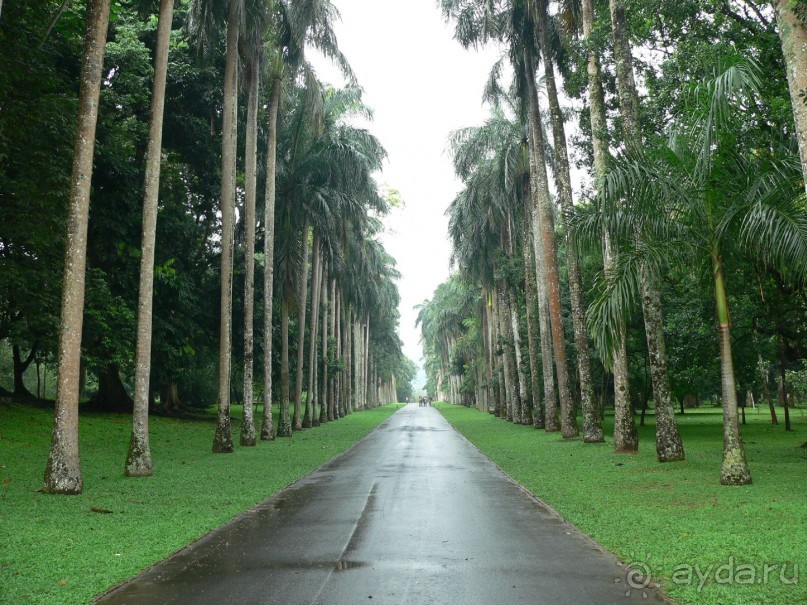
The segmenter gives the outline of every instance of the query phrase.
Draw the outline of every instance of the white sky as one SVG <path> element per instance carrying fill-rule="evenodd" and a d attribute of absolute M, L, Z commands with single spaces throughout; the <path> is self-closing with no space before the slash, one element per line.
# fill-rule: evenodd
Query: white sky
<path fill-rule="evenodd" d="M 478 52 L 464 50 L 453 38 L 453 25 L 445 23 L 435 0 L 332 0 L 343 18 L 336 28 L 340 48 L 348 59 L 365 93 L 365 102 L 375 111 L 375 119 L 369 127 L 386 148 L 389 157 L 379 181 L 399 190 L 407 206 L 384 219 L 389 231 L 382 240 L 388 251 L 397 261 L 402 278 L 399 284 L 401 296 L 401 335 L 406 356 L 420 364 L 422 354 L 413 306 L 432 296 L 435 288 L 448 277 L 451 248 L 448 238 L 445 211 L 462 186 L 456 179 L 446 150 L 449 133 L 459 128 L 481 124 L 488 113 L 481 103 L 483 87 L 489 71 L 498 56 L 494 48 Z M 338 85 L 342 83 L 335 71 L 319 61 L 314 61 L 322 79 Z M 414 385 L 417 390 L 426 382 L 422 371 Z"/>

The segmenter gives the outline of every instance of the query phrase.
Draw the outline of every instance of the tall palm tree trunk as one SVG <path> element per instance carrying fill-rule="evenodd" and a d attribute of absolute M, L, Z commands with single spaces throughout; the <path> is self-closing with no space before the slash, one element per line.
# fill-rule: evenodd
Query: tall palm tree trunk
<path fill-rule="evenodd" d="M 752 480 L 745 454 L 739 426 L 736 383 L 734 374 L 730 332 L 730 318 L 725 286 L 722 260 L 717 250 L 712 250 L 712 257 L 716 308 L 719 327 L 721 379 L 723 404 L 723 456 L 720 482 L 724 485 L 741 485 L 750 484 Z"/>
<path fill-rule="evenodd" d="M 356 381 L 357 387 L 357 397 L 360 407 L 366 408 L 367 404 L 366 395 L 367 355 L 365 333 L 365 326 L 363 321 L 359 321 L 357 326 L 358 344 L 358 360 Z"/>
<path fill-rule="evenodd" d="M 509 288 L 508 293 L 513 335 L 514 351 L 519 385 L 517 407 L 514 411 L 513 423 L 524 424 L 528 415 L 527 410 L 528 391 L 525 364 L 522 352 L 521 331 L 521 323 L 517 296 L 514 288 Z"/>
<path fill-rule="evenodd" d="M 594 26 L 594 11 L 593 6 L 594 0 L 582 0 L 582 17 L 583 35 L 588 47 L 587 60 L 587 73 L 588 85 L 587 89 L 590 111 L 595 179 L 599 182 L 605 175 L 610 163 L 609 140 L 601 66 L 598 54 L 592 45 L 591 38 Z"/>
<path fill-rule="evenodd" d="M 324 263 L 323 269 L 322 286 L 322 347 L 321 354 L 322 362 L 320 396 L 320 404 L 319 419 L 320 423 L 329 421 L 328 412 L 329 372 L 328 364 L 329 362 L 329 353 L 328 342 L 330 334 L 328 330 L 329 324 L 328 283 L 327 279 L 328 273 L 327 263 Z"/>
<path fill-rule="evenodd" d="M 615 341 L 610 360 L 614 381 L 614 403 L 615 417 L 614 436 L 615 450 L 619 452 L 632 452 L 638 450 L 638 436 L 631 412 L 627 358 L 626 327 L 623 319 Z M 588 83 L 588 95 L 590 110 L 595 177 L 598 185 L 607 172 L 610 161 L 609 142 L 601 68 L 599 58 L 594 48 L 589 44 L 587 67 Z M 603 256 L 606 275 L 610 275 L 615 269 L 617 261 L 616 251 L 612 245 L 610 234 L 606 231 L 603 235 Z M 590 42 L 594 24 L 593 0 L 582 0 L 583 33 L 586 40 Z"/>
<path fill-rule="evenodd" d="M 365 364 L 365 375 L 369 373 L 369 369 L 370 359 L 371 359 L 369 346 L 370 342 L 370 333 L 369 316 L 365 322 L 365 339 L 363 347 L 363 354 L 366 361 Z M 364 398 L 366 407 L 367 401 L 367 393 L 365 392 Z"/>
<path fill-rule="evenodd" d="M 319 365 L 317 361 L 317 354 L 315 350 L 313 370 L 312 372 L 313 376 L 312 383 L 313 392 L 311 404 L 312 410 L 312 415 L 311 426 L 316 427 L 320 425 L 319 412 Z"/>
<path fill-rule="evenodd" d="M 222 142 L 222 174 L 221 197 L 222 228 L 221 245 L 221 291 L 218 408 L 217 425 L 212 448 L 214 453 L 232 453 L 234 449 L 232 437 L 230 413 L 230 393 L 232 338 L 232 297 L 236 177 L 237 110 L 238 90 L 238 72 L 239 0 L 230 0 L 228 12 L 226 57 L 224 79 Z"/>
<path fill-rule="evenodd" d="M 354 358 L 351 366 L 354 372 L 353 383 L 355 385 L 354 394 L 357 405 L 360 409 L 363 405 L 363 398 L 362 379 L 364 367 L 364 353 L 363 349 L 364 343 L 364 335 L 363 326 L 358 317 L 355 317 L 355 324 L 352 333 L 354 343 L 353 352 Z"/>
<path fill-rule="evenodd" d="M 370 377 L 370 362 L 369 339 L 370 335 L 369 324 L 369 318 L 365 318 L 365 321 L 362 323 L 361 336 L 363 340 L 362 349 L 362 358 L 363 362 L 362 369 L 362 398 L 365 409 L 370 403 L 370 389 L 369 385 Z"/>
<path fill-rule="evenodd" d="M 377 387 L 378 383 L 377 372 L 373 358 L 370 355 L 368 362 L 368 373 L 369 377 L 368 390 L 368 398 L 367 409 L 377 407 L 378 402 L 377 393 L 378 395 Z"/>
<path fill-rule="evenodd" d="M 149 131 L 145 162 L 142 243 L 138 309 L 137 342 L 135 368 L 135 379 L 132 434 L 124 471 L 124 476 L 152 476 L 153 468 L 149 440 L 149 391 L 151 355 L 153 296 L 153 281 L 161 158 L 163 121 L 169 45 L 173 13 L 173 0 L 161 0 L 154 60 L 154 74 Z"/>
<path fill-rule="evenodd" d="M 314 230 L 312 269 L 312 282 L 310 336 L 308 371 L 308 383 L 306 397 L 305 415 L 303 421 L 303 428 L 310 428 L 314 426 L 315 418 L 314 404 L 315 400 L 315 377 L 318 330 L 318 319 L 320 295 L 319 289 L 320 285 L 321 254 L 317 229 Z"/>
<path fill-rule="evenodd" d="M 349 390 L 349 371 L 350 353 L 349 349 L 350 339 L 350 332 L 348 322 L 349 303 L 346 303 L 343 294 L 340 304 L 340 323 L 341 327 L 340 336 L 340 349 L 345 368 L 340 378 L 339 403 L 340 417 L 344 417 L 348 414 L 349 404 L 347 398 Z"/>
<path fill-rule="evenodd" d="M 320 261 L 318 279 L 318 290 L 317 321 L 319 325 L 317 332 L 318 341 L 324 341 L 325 337 L 323 330 L 327 323 L 322 318 L 326 317 L 327 311 L 325 306 L 326 300 L 324 293 L 327 288 L 327 263 L 322 246 L 322 241 L 320 237 Z M 327 343 L 324 343 L 321 347 L 318 343 L 319 354 L 315 354 L 314 373 L 314 385 L 315 393 L 313 401 L 313 425 L 318 427 L 322 420 L 322 395 L 320 375 L 325 363 L 325 353 L 327 349 Z"/>
<path fill-rule="evenodd" d="M 337 287 L 334 300 L 334 355 L 336 359 L 343 360 L 342 353 L 342 339 L 341 308 L 341 294 L 340 287 Z M 336 372 L 333 377 L 332 402 L 334 420 L 341 418 L 339 407 L 340 403 L 342 379 L 344 375 L 344 371 L 340 372 Z"/>
<path fill-rule="evenodd" d="M 301 264 L 299 269 L 298 302 L 298 310 L 297 327 L 298 333 L 296 357 L 296 376 L 294 396 L 294 430 L 300 431 L 303 425 L 302 410 L 302 392 L 304 372 L 304 354 L 308 284 L 309 242 L 309 221 L 306 217 L 303 227 L 303 235 L 301 257 Z"/>
<path fill-rule="evenodd" d="M 539 180 L 538 171 L 539 156 L 531 150 L 535 143 L 530 125 L 530 195 L 532 200 L 531 209 L 534 254 L 540 330 L 540 336 L 544 395 L 543 418 L 538 417 L 534 420 L 536 428 L 544 428 L 548 432 L 558 432 L 561 428 L 559 417 L 558 392 L 556 386 L 554 370 L 555 364 L 552 349 L 552 337 L 546 265 L 543 261 L 543 250 L 541 224 L 541 213 L 536 198 L 536 188 Z"/>
<path fill-rule="evenodd" d="M 263 296 L 264 318 L 263 322 L 264 342 L 263 391 L 263 402 L 264 414 L 261 432 L 261 440 L 274 440 L 274 433 L 272 413 L 272 370 L 273 332 L 272 327 L 273 311 L 275 206 L 276 190 L 277 121 L 281 88 L 281 78 L 275 77 L 272 82 L 271 94 L 268 109 L 266 173 L 264 204 L 264 277 Z"/>
<path fill-rule="evenodd" d="M 352 408 L 361 408 L 360 395 L 359 373 L 357 371 L 357 366 L 360 362 L 361 357 L 360 350 L 360 344 L 357 338 L 357 332 L 359 329 L 359 321 L 352 304 L 346 312 L 346 324 L 344 337 L 345 341 L 345 369 L 346 373 L 345 378 L 345 409 L 346 413 L 350 412 Z"/>
<path fill-rule="evenodd" d="M 807 105 L 804 101 L 804 96 L 807 92 L 807 25 L 795 12 L 792 0 L 773 0 L 776 17 L 786 69 L 789 88 L 793 110 L 805 189 L 807 189 Z"/>
<path fill-rule="evenodd" d="M 685 455 L 683 445 L 675 417 L 669 381 L 665 340 L 663 328 L 663 318 L 658 280 L 650 276 L 643 276 L 649 271 L 642 271 L 642 302 L 650 360 L 651 378 L 653 386 L 655 414 L 657 459 L 661 462 L 669 462 L 685 460 Z M 650 346 L 651 339 L 654 344 Z"/>
<path fill-rule="evenodd" d="M 329 351 L 328 355 L 329 359 L 337 357 L 336 320 L 337 305 L 336 288 L 336 278 L 331 278 L 331 292 L 330 299 L 331 303 L 330 322 L 330 328 L 329 332 L 332 345 L 329 345 Z M 327 417 L 329 421 L 335 420 L 335 401 L 336 377 L 335 373 L 329 377 L 330 379 L 328 389 L 328 408 Z"/>
<path fill-rule="evenodd" d="M 345 311 L 345 331 L 344 335 L 345 367 L 346 374 L 344 382 L 344 390 L 345 412 L 346 414 L 350 412 L 354 404 L 353 399 L 355 392 L 354 383 L 352 379 L 352 369 L 354 365 L 354 350 L 355 330 L 352 325 L 354 318 L 354 312 L 351 304 Z"/>
<path fill-rule="evenodd" d="M 536 274 L 536 293 L 539 319 L 543 385 L 544 404 L 539 410 L 539 415 L 534 418 L 534 428 L 544 428 L 548 432 L 556 432 L 560 430 L 560 424 L 558 414 L 558 400 L 554 372 L 554 362 L 552 354 L 552 346 L 548 295 L 547 297 L 546 274 L 544 265 L 540 260 L 540 256 L 535 256 L 533 260 Z M 533 207 L 531 213 L 531 220 L 533 228 L 533 250 L 534 254 L 540 254 L 540 232 L 534 231 L 540 222 L 537 208 Z M 534 162 L 531 158 L 530 172 L 534 172 Z"/>
<path fill-rule="evenodd" d="M 501 343 L 502 337 L 500 333 L 498 291 L 498 287 L 494 284 L 493 289 L 489 294 L 489 317 L 491 333 L 491 349 L 492 371 L 495 378 L 495 383 L 493 407 L 493 414 L 497 417 L 502 417 L 506 412 L 506 402 L 507 400 L 503 367 L 503 347 Z"/>
<path fill-rule="evenodd" d="M 527 209 L 523 225 L 523 249 L 525 277 L 525 292 L 526 304 L 528 349 L 530 360 L 531 397 L 527 401 L 528 412 L 533 425 L 537 427 L 540 423 L 542 429 L 544 423 L 540 390 L 540 384 L 538 364 L 538 344 L 536 340 L 536 334 L 539 330 L 536 316 L 537 308 L 535 265 L 533 258 L 529 214 Z"/>
<path fill-rule="evenodd" d="M 356 378 L 357 392 L 356 396 L 359 407 L 366 408 L 367 404 L 363 386 L 364 384 L 364 377 L 366 373 L 366 367 L 365 369 L 367 351 L 365 349 L 365 330 L 363 322 L 358 322 L 356 334 L 357 336 L 357 365 L 356 363 L 357 374 Z"/>
<path fill-rule="evenodd" d="M 577 351 L 578 371 L 583 419 L 583 431 L 584 441 L 588 443 L 598 443 L 604 441 L 601 418 L 594 399 L 591 365 L 589 354 L 588 332 L 585 317 L 586 306 L 583 295 L 583 286 L 578 257 L 573 235 L 569 229 L 574 212 L 574 205 L 564 119 L 559 101 L 553 65 L 551 58 L 547 30 L 548 17 L 545 2 L 538 2 L 538 30 L 541 53 L 543 57 L 546 87 L 550 110 L 550 118 L 554 142 L 557 184 L 566 241 L 566 251 L 575 346 Z"/>
<path fill-rule="evenodd" d="M 85 282 L 87 235 L 94 148 L 103 61 L 110 6 L 109 0 L 89 0 L 86 11 L 86 26 L 80 82 L 79 108 L 71 178 L 64 274 L 62 288 L 57 388 L 51 446 L 44 477 L 45 491 L 50 493 L 81 494 L 83 483 L 80 462 L 78 434 L 79 380 Z"/>
<path fill-rule="evenodd" d="M 527 383 L 522 352 L 521 333 L 521 324 L 517 297 L 514 288 L 508 285 L 507 291 L 513 335 L 513 343 L 518 382 L 518 394 L 517 405 L 514 409 L 512 422 L 520 424 L 524 422 L 525 415 L 524 408 L 527 404 Z M 515 246 L 513 240 L 513 225 L 512 216 L 510 216 L 505 229 L 507 234 L 507 250 L 508 256 L 513 257 L 515 253 Z"/>
<path fill-rule="evenodd" d="M 277 430 L 277 436 L 282 437 L 290 437 L 292 434 L 292 421 L 290 411 L 290 378 L 289 355 L 289 325 L 290 303 L 285 286 L 281 301 L 281 357 L 280 380 L 280 415 Z"/>
<path fill-rule="evenodd" d="M 484 373 L 484 378 L 486 385 L 484 389 L 484 402 L 481 411 L 488 412 L 494 396 L 492 383 L 493 377 L 493 357 L 494 359 L 493 347 L 492 324 L 490 314 L 491 305 L 490 300 L 490 292 L 485 288 L 483 288 L 483 307 L 482 311 L 483 327 L 483 337 L 484 359 L 485 364 Z"/>
<path fill-rule="evenodd" d="M 243 417 L 239 443 L 243 446 L 256 446 L 253 387 L 254 365 L 254 260 L 256 221 L 257 174 L 257 121 L 260 80 L 259 61 L 253 58 L 248 71 L 248 103 L 247 110 L 245 158 L 245 269 L 244 304 L 244 374 Z"/>
<path fill-rule="evenodd" d="M 509 300 L 506 286 L 503 279 L 499 279 L 497 284 L 500 333 L 502 342 L 505 391 L 506 398 L 504 404 L 503 417 L 509 421 L 513 421 L 514 413 L 518 406 L 518 378 L 514 352 L 512 327 Z"/>
<path fill-rule="evenodd" d="M 544 144 L 535 78 L 534 62 L 530 53 L 526 51 L 525 55 L 529 100 L 529 118 L 532 141 L 531 154 L 535 159 L 535 175 L 537 179 L 532 188 L 533 202 L 538 209 L 539 223 L 535 227 L 540 233 L 541 250 L 536 252 L 537 262 L 542 261 L 546 271 L 546 290 L 549 301 L 549 311 L 560 407 L 561 432 L 564 438 L 576 437 L 579 432 L 569 386 L 565 339 L 563 332 L 559 274 L 558 270 L 552 201 L 549 193 L 544 152 Z"/>
<path fill-rule="evenodd" d="M 650 364 L 650 368 L 656 414 L 656 448 L 659 461 L 664 462 L 684 460 L 684 450 L 675 418 L 670 389 L 658 275 L 643 266 L 640 275 L 642 294 L 642 306 Z M 636 148 L 641 145 L 641 137 L 639 119 L 639 100 L 634 77 L 632 53 L 628 37 L 623 0 L 610 0 L 610 6 L 617 77 L 617 86 L 626 144 L 628 148 Z"/>
<path fill-rule="evenodd" d="M 614 448 L 617 453 L 634 453 L 638 451 L 639 441 L 638 434 L 633 417 L 628 376 L 629 376 L 626 327 L 623 318 L 611 355 L 611 361 L 614 378 Z M 612 250 L 609 234 L 605 232 L 603 241 L 605 265 L 604 269 L 607 276 L 613 271 L 616 263 L 616 255 Z"/>

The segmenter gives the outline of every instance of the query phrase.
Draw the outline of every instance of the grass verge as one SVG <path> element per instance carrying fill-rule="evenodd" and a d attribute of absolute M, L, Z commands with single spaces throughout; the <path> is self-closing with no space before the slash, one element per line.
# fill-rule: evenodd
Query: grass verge
<path fill-rule="evenodd" d="M 732 605 L 768 604 L 791 605 L 807 603 L 807 543 L 804 524 L 807 517 L 807 450 L 799 446 L 807 440 L 807 420 L 803 410 L 792 410 L 794 432 L 786 433 L 782 425 L 772 427 L 764 410 L 759 414 L 749 411 L 747 425 L 741 427 L 754 483 L 744 487 L 719 486 L 722 441 L 720 409 L 697 410 L 678 417 L 687 459 L 680 463 L 661 464 L 656 461 L 653 418 L 649 416 L 647 426 L 639 428 L 641 449 L 637 455 L 613 454 L 611 438 L 603 445 L 584 444 L 581 440 L 564 441 L 558 435 L 512 424 L 473 409 L 441 404 L 437 406 L 450 423 L 509 475 L 598 542 L 638 569 L 648 569 L 669 595 L 683 604 Z M 606 418 L 606 435 L 613 434 L 613 418 Z"/>
<path fill-rule="evenodd" d="M 350 415 L 338 421 L 251 448 L 238 447 L 234 455 L 211 454 L 214 426 L 211 422 L 151 418 L 151 445 L 156 474 L 151 478 L 127 479 L 122 474 L 131 428 L 130 415 L 82 414 L 80 443 L 85 492 L 78 496 L 56 496 L 39 493 L 50 443 L 52 411 L 0 404 L 0 603 L 79 604 L 130 577 L 284 488 L 356 443 L 400 407 L 392 405 Z M 240 424 L 236 421 L 232 430 L 237 443 Z"/>

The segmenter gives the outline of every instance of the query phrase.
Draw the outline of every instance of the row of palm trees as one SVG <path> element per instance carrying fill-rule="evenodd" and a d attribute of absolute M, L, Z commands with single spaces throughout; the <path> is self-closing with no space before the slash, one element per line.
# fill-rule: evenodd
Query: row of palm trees
<path fill-rule="evenodd" d="M 659 462 L 684 460 L 684 450 L 673 411 L 663 326 L 660 275 L 674 258 L 690 264 L 705 250 L 713 273 L 719 333 L 724 419 L 723 484 L 745 484 L 752 481 L 740 438 L 725 285 L 724 246 L 738 241 L 800 281 L 807 256 L 807 232 L 803 200 L 797 194 L 802 175 L 794 155 L 782 149 L 751 149 L 734 135 L 744 103 L 760 94 L 754 63 L 737 59 L 716 66 L 712 77 L 695 89 L 691 109 L 669 128 L 669 144 L 657 144 L 658 138 L 643 131 L 623 0 L 609 0 L 612 51 L 621 129 L 622 150 L 613 157 L 603 89 L 602 52 L 593 40 L 597 2 L 561 3 L 551 19 L 547 0 L 510 0 L 506 1 L 442 0 L 443 13 L 456 24 L 456 39 L 466 47 L 497 41 L 514 75 L 508 91 L 502 84 L 502 64 L 495 65 L 485 92 L 494 109 L 485 125 L 456 132 L 451 142 L 456 172 L 466 186 L 448 209 L 457 272 L 419 311 L 428 366 L 445 396 L 453 401 L 473 398 L 481 409 L 491 408 L 509 420 L 560 432 L 566 438 L 578 436 L 577 405 L 571 394 L 576 381 L 586 443 L 603 442 L 602 412 L 594 398 L 588 349 L 591 336 L 614 379 L 614 445 L 616 452 L 636 452 L 639 443 L 631 409 L 626 338 L 626 312 L 635 305 L 642 307 L 656 416 L 656 449 Z M 555 76 L 560 54 L 559 37 L 582 34 L 587 56 L 587 103 L 597 192 L 591 204 L 574 206 L 564 117 Z M 578 372 L 575 382 L 569 375 L 561 305 L 558 232 L 564 248 Z M 587 309 L 579 264 L 581 251 L 594 250 L 603 258 L 601 293 Z M 776 3 L 787 67 L 807 62 L 803 48 L 787 53 L 788 36 L 799 34 L 783 24 L 792 9 Z M 527 329 L 522 331 L 518 302 L 522 286 L 512 267 L 523 265 Z M 547 166 L 551 167 L 560 210 L 556 217 Z M 805 132 L 798 122 L 804 107 L 794 102 L 799 137 Z M 525 363 L 521 336 L 526 331 L 529 364 Z M 548 120 L 544 118 L 539 92 L 547 98 Z M 542 66 L 544 90 L 539 91 L 539 62 Z M 461 384 L 463 374 L 474 386 Z"/>
<path fill-rule="evenodd" d="M 271 439 L 395 399 L 395 370 L 403 359 L 397 331 L 399 301 L 395 263 L 379 241 L 382 215 L 389 209 L 373 178 L 386 153 L 374 135 L 351 124 L 357 116 L 370 117 L 334 36 L 333 21 L 339 15 L 328 0 L 295 1 L 279 0 L 193 0 L 190 5 L 188 29 L 202 56 L 215 53 L 216 40 L 225 39 L 222 104 L 220 232 L 216 237 L 221 256 L 218 410 L 213 452 L 234 452 L 231 421 L 234 260 L 240 247 L 244 255 L 244 414 L 239 442 L 246 447 L 256 445 L 254 381 L 255 265 L 263 269 L 263 366 L 261 439 Z M 45 491 L 74 495 L 82 491 L 78 436 L 78 384 L 82 323 L 87 229 L 94 137 L 110 0 L 88 0 L 81 80 L 80 107 L 69 209 L 54 430 L 45 476 Z M 148 426 L 150 383 L 154 254 L 160 172 L 162 124 L 174 0 L 160 0 L 150 124 L 146 157 L 133 425 L 125 475 L 150 476 L 153 472 Z M 341 67 L 350 84 L 342 90 L 323 88 L 305 57 L 306 47 L 314 47 Z M 272 416 L 273 387 L 272 380 L 274 299 L 280 300 L 280 421 L 275 428 Z M 237 187 L 239 87 L 246 89 L 243 190 Z M 265 144 L 263 215 L 258 219 L 258 161 L 261 143 Z M 242 195 L 243 245 L 236 246 L 236 208 Z M 263 254 L 256 254 L 257 226 L 263 230 Z M 292 389 L 289 355 L 296 354 L 296 373 Z M 288 336 L 296 312 L 296 351 Z"/>

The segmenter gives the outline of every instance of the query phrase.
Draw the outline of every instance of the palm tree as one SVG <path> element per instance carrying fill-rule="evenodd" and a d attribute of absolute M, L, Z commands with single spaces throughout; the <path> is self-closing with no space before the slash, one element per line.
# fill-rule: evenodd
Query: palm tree
<path fill-rule="evenodd" d="M 583 36 L 587 43 L 587 56 L 588 94 L 594 163 L 594 173 L 598 187 L 610 164 L 609 140 L 600 60 L 592 39 L 594 28 L 594 0 L 582 0 L 582 22 Z M 638 435 L 633 418 L 630 400 L 627 355 L 627 339 L 624 315 L 620 314 L 611 345 L 607 348 L 603 348 L 603 360 L 606 367 L 612 370 L 614 382 L 614 447 L 617 452 L 634 452 L 638 450 Z M 618 259 L 617 252 L 609 232 L 605 231 L 601 235 L 602 239 L 603 259 L 606 276 L 610 276 L 615 272 Z"/>
<path fill-rule="evenodd" d="M 457 21 L 456 36 L 465 47 L 473 46 L 495 39 L 503 42 L 512 65 L 521 83 L 520 88 L 526 98 L 531 156 L 531 190 L 533 207 L 533 226 L 536 264 L 543 264 L 547 286 L 544 291 L 549 299 L 549 313 L 555 365 L 561 412 L 560 423 L 564 438 L 575 437 L 578 433 L 575 410 L 571 397 L 561 312 L 560 291 L 552 203 L 548 183 L 541 116 L 535 75 L 536 65 L 536 25 L 528 0 L 515 0 L 502 6 L 474 0 L 440 0 L 444 15 Z"/>
<path fill-rule="evenodd" d="M 583 286 L 576 246 L 569 228 L 569 224 L 574 214 L 574 204 L 563 113 L 560 105 L 555 77 L 548 30 L 550 24 L 546 0 L 537 0 L 534 5 L 534 10 L 540 51 L 543 58 L 544 71 L 555 154 L 555 174 L 566 237 L 567 262 L 575 347 L 577 351 L 578 372 L 580 383 L 581 405 L 583 416 L 583 429 L 584 441 L 588 443 L 602 442 L 604 438 L 601 422 L 601 415 L 594 401 L 591 365 L 589 357 L 588 333 L 585 321 L 585 303 L 583 295 Z"/>
<path fill-rule="evenodd" d="M 79 107 L 70 190 L 64 275 L 62 287 L 61 318 L 59 338 L 59 357 L 57 375 L 57 390 L 51 446 L 44 477 L 46 492 L 77 495 L 82 492 L 83 483 L 80 464 L 78 433 L 79 379 L 83 314 L 88 220 L 95 137 L 103 62 L 110 7 L 110 0 L 89 0 L 86 11 L 86 29 L 80 80 Z"/>
<path fill-rule="evenodd" d="M 448 208 L 449 232 L 454 244 L 454 260 L 465 273 L 478 279 L 480 283 L 496 293 L 495 317 L 493 321 L 501 337 L 504 392 L 504 414 L 509 420 L 522 421 L 522 404 L 526 405 L 526 378 L 516 337 L 520 331 L 520 324 L 517 318 L 516 297 L 506 271 L 506 260 L 514 256 L 512 230 L 515 215 L 526 213 L 523 182 L 529 173 L 523 124 L 508 119 L 502 107 L 494 107 L 491 117 L 480 128 L 468 128 L 455 132 L 450 139 L 456 174 L 466 183 L 466 187 Z"/>
<path fill-rule="evenodd" d="M 308 270 L 310 230 L 315 230 L 314 257 L 323 253 L 333 276 L 339 279 L 339 294 L 348 294 L 339 309 L 332 308 L 340 325 L 330 332 L 338 339 L 339 357 L 350 355 L 351 313 L 357 308 L 356 298 L 362 298 L 367 285 L 361 281 L 373 272 L 361 272 L 366 260 L 367 249 L 356 253 L 347 270 L 341 259 L 352 246 L 361 245 L 367 238 L 365 227 L 368 209 L 383 213 L 384 205 L 372 176 L 381 166 L 385 153 L 377 139 L 369 133 L 348 123 L 353 115 L 371 116 L 361 99 L 361 91 L 354 87 L 338 90 L 323 90 L 314 82 L 293 94 L 291 107 L 284 125 L 282 155 L 286 161 L 278 186 L 286 203 L 280 209 L 285 238 L 278 241 L 278 270 L 282 278 L 289 308 L 292 301 L 297 302 L 297 373 L 293 398 L 295 409 L 293 430 L 303 426 L 302 395 L 307 307 L 307 283 L 310 272 L 313 284 L 318 261 Z M 350 383 L 340 380 L 339 407 L 350 408 L 349 394 Z M 312 388 L 305 408 L 309 423 L 313 422 L 310 401 Z M 309 359 L 314 355 L 316 343 L 312 326 Z M 287 356 L 288 339 L 284 337 L 282 357 Z M 361 273 L 350 282 L 346 278 L 357 271 Z M 338 395 L 336 390 L 328 388 L 330 395 Z M 305 77 L 315 78 L 308 70 Z M 309 363 L 309 372 L 313 371 L 313 363 Z"/>
<path fill-rule="evenodd" d="M 232 453 L 234 449 L 232 437 L 230 411 L 230 392 L 232 341 L 232 291 L 235 219 L 238 74 L 240 29 L 243 10 L 243 0 L 227 0 L 225 62 L 222 113 L 222 124 L 221 225 L 220 318 L 218 384 L 218 406 L 217 423 L 212 449 L 214 453 Z M 189 29 L 203 52 L 214 38 L 222 20 L 218 12 L 220 5 L 214 0 L 193 0 L 189 14 Z"/>
<path fill-rule="evenodd" d="M 161 159 L 163 114 L 164 109 L 169 45 L 173 14 L 173 0 L 161 0 L 154 63 L 154 76 L 148 141 L 145 159 L 145 187 L 143 207 L 143 237 L 140 276 L 135 383 L 132 435 L 124 472 L 125 476 L 152 476 L 153 468 L 149 444 L 148 411 L 151 358 L 154 257 Z"/>
<path fill-rule="evenodd" d="M 547 284 L 547 274 L 545 265 L 540 259 L 540 231 L 536 232 L 536 226 L 541 223 L 536 204 L 532 204 L 531 219 L 533 235 L 533 253 L 535 261 L 536 286 L 541 337 L 542 365 L 544 388 L 543 427 L 536 425 L 536 428 L 543 428 L 548 432 L 556 432 L 561 429 L 559 417 L 558 390 L 555 379 L 552 349 L 553 345 L 550 314 L 550 308 Z M 530 153 L 530 175 L 531 183 L 538 182 L 535 154 Z"/>
<path fill-rule="evenodd" d="M 222 231 L 221 240 L 221 303 L 217 425 L 212 448 L 214 453 L 232 453 L 234 449 L 232 437 L 230 410 L 230 386 L 232 354 L 232 297 L 236 179 L 237 112 L 238 90 L 238 56 L 239 22 L 243 6 L 241 0 L 229 0 L 228 6 L 224 80 L 222 139 L 222 173 L 221 196 Z"/>
<path fill-rule="evenodd" d="M 535 66 L 531 48 L 527 47 L 524 52 L 524 63 L 529 99 L 529 112 L 534 172 L 536 178 L 533 193 L 533 203 L 537 210 L 534 222 L 534 233 L 540 233 L 540 238 L 536 237 L 536 258 L 543 258 L 550 309 L 551 328 L 560 406 L 561 432 L 564 438 L 574 437 L 578 435 L 577 421 L 569 387 L 564 335 L 562 321 L 560 295 L 560 284 L 557 260 L 552 202 L 549 192 L 544 153 L 544 141 L 535 80 Z M 541 250 L 537 249 L 540 241 Z"/>
<path fill-rule="evenodd" d="M 264 244 L 263 331 L 264 335 L 263 402 L 264 413 L 261 431 L 261 440 L 272 440 L 276 436 L 273 428 L 272 405 L 272 323 L 274 288 L 275 203 L 276 191 L 276 184 L 275 180 L 277 156 L 277 109 L 279 105 L 282 85 L 280 78 L 275 78 L 271 81 L 267 136 L 266 177 L 263 220 L 264 228 Z"/>
<path fill-rule="evenodd" d="M 741 107 L 756 94 L 757 78 L 753 64 L 737 60 L 725 68 L 718 67 L 716 76 L 698 87 L 692 97 L 698 103 L 691 119 L 680 121 L 666 145 L 656 149 L 630 151 L 623 155 L 606 176 L 600 196 L 603 219 L 611 230 L 627 242 L 638 229 L 644 237 L 634 251 L 620 257 L 620 275 L 609 291 L 611 299 L 600 307 L 599 320 L 606 324 L 616 308 L 623 307 L 638 295 L 642 273 L 649 269 L 658 273 L 663 258 L 672 258 L 684 243 L 685 262 L 704 261 L 713 280 L 720 349 L 724 439 L 721 484 L 740 485 L 752 482 L 739 430 L 731 341 L 729 307 L 724 263 L 729 246 L 735 241 L 779 267 L 787 266 L 788 273 L 802 279 L 807 268 L 807 216 L 797 191 L 800 187 L 798 163 L 775 148 L 745 151 L 736 116 L 743 114 Z"/>
<path fill-rule="evenodd" d="M 463 354 L 463 341 L 469 333 L 469 321 L 480 311 L 481 289 L 472 283 L 473 277 L 461 270 L 450 276 L 448 280 L 437 287 L 432 298 L 417 306 L 418 314 L 416 325 L 421 326 L 421 340 L 427 360 L 426 369 L 436 384 L 446 381 L 454 403 L 460 403 L 457 392 L 456 378 L 451 359 Z"/>
<path fill-rule="evenodd" d="M 641 279 L 642 295 L 642 306 L 648 350 L 656 416 L 656 447 L 658 460 L 663 462 L 684 460 L 684 450 L 675 418 L 671 397 L 661 303 L 659 278 L 651 271 L 642 271 Z M 610 7 L 614 45 L 614 57 L 617 75 L 617 86 L 625 141 L 627 149 L 634 149 L 641 145 L 641 136 L 639 120 L 639 99 L 634 78 L 632 53 L 628 35 L 623 0 L 610 0 Z M 640 231 L 636 237 L 641 238 Z"/>
<path fill-rule="evenodd" d="M 338 48 L 332 25 L 338 17 L 338 12 L 329 0 L 313 0 L 306 2 L 291 2 L 287 0 L 273 0 L 266 5 L 270 17 L 268 29 L 267 56 L 265 62 L 269 67 L 270 97 L 267 109 L 268 131 L 266 166 L 266 184 L 264 200 L 264 221 L 265 229 L 264 252 L 265 261 L 264 268 L 264 417 L 261 432 L 261 439 L 273 439 L 271 407 L 272 401 L 272 328 L 271 324 L 273 299 L 274 245 L 274 224 L 277 170 L 277 127 L 282 87 L 289 73 L 296 74 L 299 70 L 310 71 L 306 67 L 304 55 L 306 44 L 311 44 L 340 67 L 344 74 L 352 78 L 351 68 Z M 309 77 L 308 82 L 315 81 Z"/>

